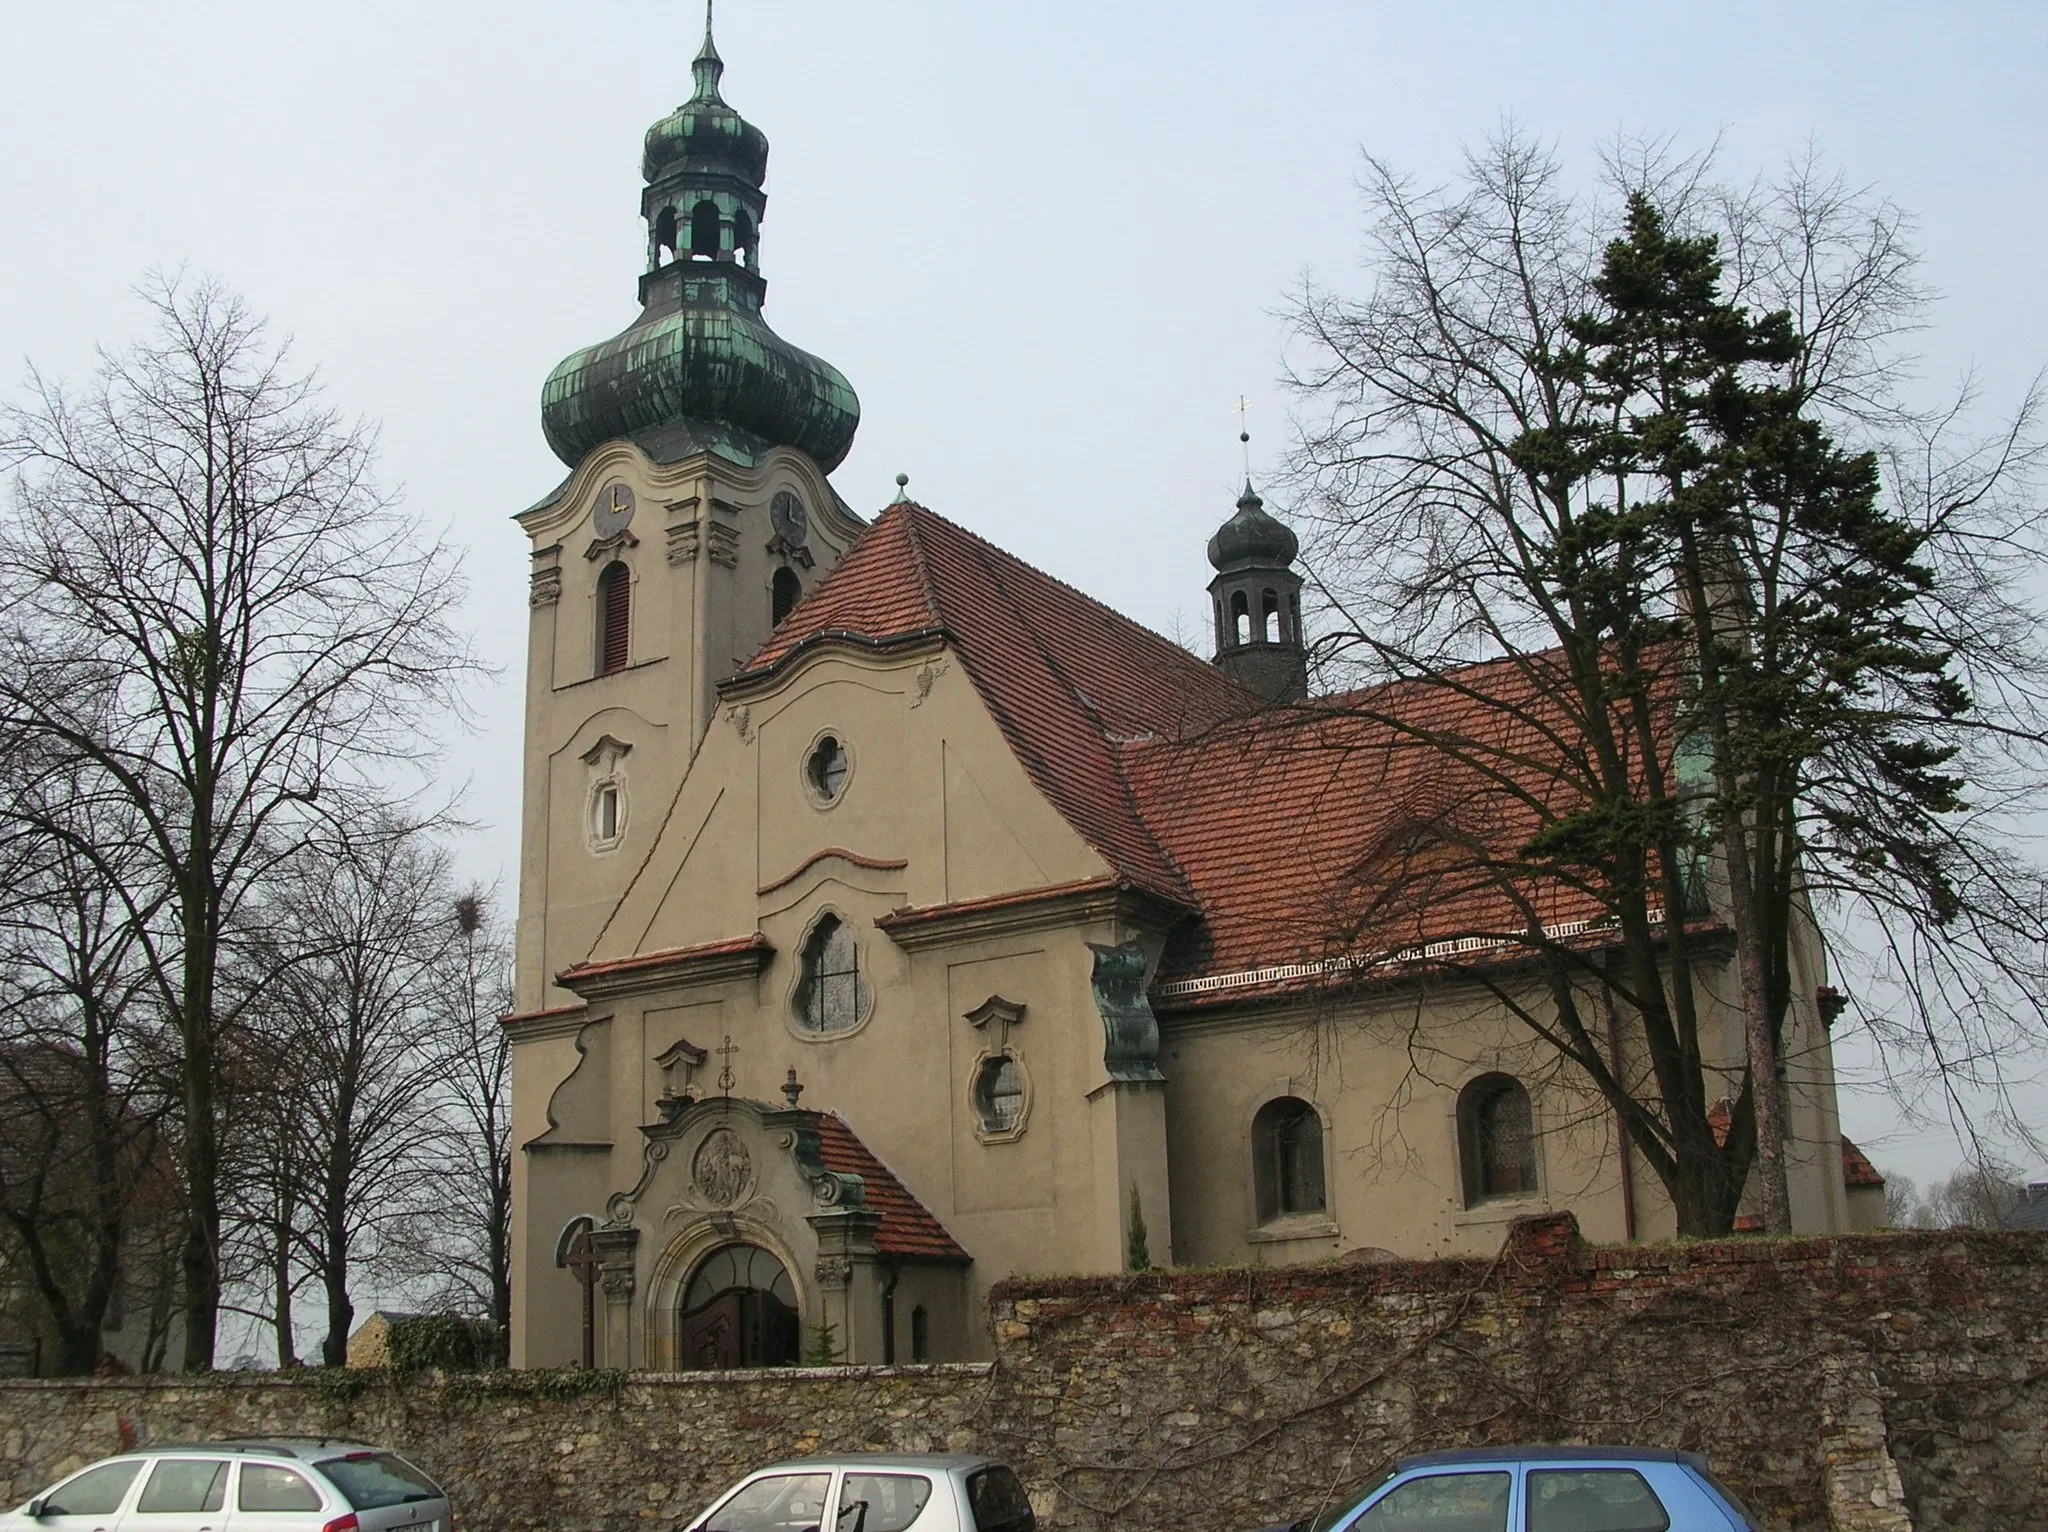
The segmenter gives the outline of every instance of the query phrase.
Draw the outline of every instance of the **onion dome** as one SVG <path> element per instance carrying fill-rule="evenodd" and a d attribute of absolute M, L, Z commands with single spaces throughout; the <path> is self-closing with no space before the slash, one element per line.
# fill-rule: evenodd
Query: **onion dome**
<path fill-rule="evenodd" d="M 625 436 L 662 462 L 709 450 L 748 467 L 773 446 L 796 447 L 829 472 L 846 457 L 859 422 L 859 403 L 849 383 L 833 366 L 778 337 L 761 315 L 767 286 L 758 269 L 759 232 L 765 211 L 766 138 L 721 99 L 718 88 L 724 67 L 712 41 L 709 4 L 704 44 L 694 63 L 695 91 L 688 102 L 650 129 L 645 139 L 643 213 L 648 229 L 648 267 L 638 286 L 643 313 L 619 335 L 571 354 L 552 371 L 542 390 L 542 427 L 550 448 L 572 469 L 596 446 Z"/>
<path fill-rule="evenodd" d="M 1213 567 L 1220 572 L 1250 567 L 1284 567 L 1292 563 L 1300 548 L 1295 534 L 1282 523 L 1265 512 L 1262 501 L 1247 478 L 1243 492 L 1236 503 L 1237 511 L 1207 542 L 1207 555 Z"/>
<path fill-rule="evenodd" d="M 702 171 L 727 171 L 758 187 L 765 180 L 768 146 L 766 136 L 725 103 L 718 89 L 724 66 L 712 40 L 709 10 L 703 45 L 692 66 L 695 90 L 689 100 L 647 130 L 644 141 L 643 177 L 652 184 L 674 169 L 684 167 Z"/>

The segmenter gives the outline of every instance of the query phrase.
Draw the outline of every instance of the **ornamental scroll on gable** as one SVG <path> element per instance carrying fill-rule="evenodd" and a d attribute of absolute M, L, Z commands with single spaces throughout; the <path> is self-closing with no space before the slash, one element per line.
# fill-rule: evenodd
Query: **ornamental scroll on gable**
<path fill-rule="evenodd" d="M 1165 1077 L 1159 1067 L 1160 1035 L 1145 987 L 1146 958 L 1140 944 L 1133 942 L 1115 946 L 1088 944 L 1095 958 L 1090 988 L 1105 1029 L 1104 1067 L 1112 1080 L 1138 1083 L 1163 1082 Z"/>

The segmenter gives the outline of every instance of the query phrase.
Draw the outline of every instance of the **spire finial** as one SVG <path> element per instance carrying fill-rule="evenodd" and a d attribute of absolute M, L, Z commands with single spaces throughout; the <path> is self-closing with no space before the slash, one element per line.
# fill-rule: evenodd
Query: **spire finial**
<path fill-rule="evenodd" d="M 713 0 L 706 0 L 706 19 L 704 37 L 700 50 L 692 65 L 695 88 L 693 101 L 703 103 L 722 102 L 719 92 L 719 83 L 723 70 L 723 64 L 713 41 Z"/>
<path fill-rule="evenodd" d="M 1250 493 L 1251 485 L 1250 472 L 1249 445 L 1250 437 L 1246 418 L 1253 407 L 1246 396 L 1240 395 L 1236 408 L 1240 421 L 1239 439 L 1242 447 L 1246 492 Z"/>
<path fill-rule="evenodd" d="M 899 473 L 895 479 L 897 490 L 896 494 L 890 503 L 895 504 L 909 503 L 907 488 L 909 477 L 906 473 Z"/>

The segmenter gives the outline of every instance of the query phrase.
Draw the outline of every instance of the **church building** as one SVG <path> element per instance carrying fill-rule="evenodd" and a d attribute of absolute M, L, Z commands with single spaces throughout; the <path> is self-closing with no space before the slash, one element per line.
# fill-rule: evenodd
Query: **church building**
<path fill-rule="evenodd" d="M 1309 695 L 1296 540 L 1248 484 L 1211 539 L 1214 655 L 1194 655 L 973 534 L 971 505 L 936 513 L 900 494 L 870 520 L 844 503 L 828 478 L 852 445 L 860 406 L 841 373 L 779 337 L 763 319 L 766 138 L 726 103 L 708 27 L 689 100 L 645 134 L 641 314 L 619 335 L 569 356 L 545 381 L 542 429 L 570 476 L 518 519 L 532 544 L 514 1070 L 516 1365 L 686 1369 L 822 1360 L 920 1362 L 987 1356 L 986 1290 L 1008 1275 L 1493 1252 L 1513 1216 L 1568 1208 L 1595 1241 L 1665 1237 L 1676 1225 L 1658 1184 L 1621 1144 L 1611 1112 L 1573 1087 L 1497 1003 L 1458 983 L 1326 984 L 1334 890 L 1441 783 L 1427 760 L 1291 748 L 1283 722 Z M 1796 1226 L 1822 1232 L 1852 1223 L 1824 1023 L 1799 1001 L 1789 1147 Z M 1706 995 L 1731 1072 L 1743 1057 L 1739 1014 Z"/>

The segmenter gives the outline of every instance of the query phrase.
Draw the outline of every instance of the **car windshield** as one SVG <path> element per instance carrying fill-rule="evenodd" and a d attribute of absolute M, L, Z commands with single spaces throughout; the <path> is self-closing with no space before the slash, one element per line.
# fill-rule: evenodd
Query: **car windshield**
<path fill-rule="evenodd" d="M 360 1452 L 322 1461 L 316 1465 L 338 1488 L 354 1510 L 362 1511 L 442 1497 L 442 1490 L 415 1467 L 391 1453 Z"/>
<path fill-rule="evenodd" d="M 830 1474 L 773 1474 L 752 1480 L 722 1503 L 707 1520 L 705 1532 L 818 1532 L 830 1483 Z"/>
<path fill-rule="evenodd" d="M 1360 1494 L 1344 1497 L 1325 1506 L 1313 1516 L 1294 1523 L 1291 1532 L 1328 1532 L 1351 1516 L 1364 1498 L 1375 1492 L 1392 1478 L 1396 1470 L 1390 1467 Z"/>

